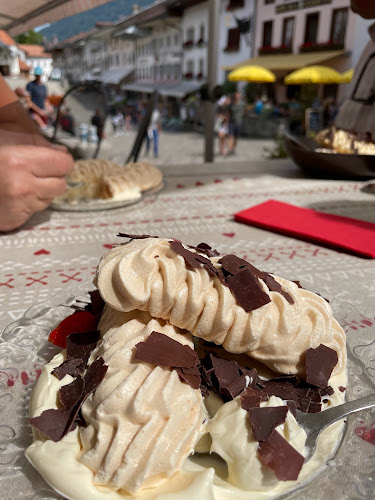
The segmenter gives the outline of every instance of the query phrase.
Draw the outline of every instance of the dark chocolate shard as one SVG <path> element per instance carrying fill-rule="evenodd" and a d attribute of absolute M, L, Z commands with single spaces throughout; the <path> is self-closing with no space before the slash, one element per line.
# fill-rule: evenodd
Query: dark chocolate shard
<path fill-rule="evenodd" d="M 283 382 L 263 381 L 263 386 L 262 390 L 269 396 L 267 397 L 275 396 L 280 398 L 284 400 L 297 400 L 297 393 L 295 387 L 291 383 L 287 381 Z"/>
<path fill-rule="evenodd" d="M 342 386 L 339 386 L 340 393 L 341 392 L 345 392 L 346 391 L 346 387 Z"/>
<path fill-rule="evenodd" d="M 308 349 L 306 353 L 306 382 L 317 387 L 326 388 L 332 372 L 338 361 L 338 356 L 336 351 L 322 344 L 320 344 L 317 348 L 313 349 L 313 348 Z"/>
<path fill-rule="evenodd" d="M 311 401 L 308 409 L 308 413 L 316 413 L 321 411 L 321 403 L 319 402 L 315 402 Z"/>
<path fill-rule="evenodd" d="M 298 476 L 304 463 L 304 457 L 292 446 L 274 429 L 271 434 L 270 438 L 266 441 L 260 442 L 258 446 L 258 454 L 263 463 L 273 471 L 279 481 L 294 481 L 298 479 Z"/>
<path fill-rule="evenodd" d="M 85 309 L 93 313 L 98 319 L 99 320 L 103 310 L 105 303 L 100 294 L 98 290 L 94 290 L 89 292 L 91 303 L 87 305 Z"/>
<path fill-rule="evenodd" d="M 211 361 L 214 373 L 219 383 L 220 387 L 224 387 L 228 385 L 232 382 L 239 377 L 238 363 L 236 361 L 224 359 L 210 354 Z"/>
<path fill-rule="evenodd" d="M 70 375 L 76 377 L 80 375 L 82 371 L 83 362 L 81 358 L 72 358 L 66 360 L 52 371 L 53 374 L 56 375 L 59 380 L 63 379 L 65 375 Z"/>
<path fill-rule="evenodd" d="M 318 391 L 320 395 L 321 399 L 324 396 L 330 396 L 334 394 L 334 391 L 332 387 L 331 386 L 327 386 L 327 387 L 323 389 L 319 389 Z M 341 387 L 339 387 L 339 389 L 342 393 L 344 391 L 341 391 Z M 345 391 L 345 388 L 344 389 Z"/>
<path fill-rule="evenodd" d="M 120 232 L 116 235 L 119 237 L 122 237 L 132 239 L 138 239 L 155 238 L 159 238 L 158 236 L 154 236 L 143 234 L 144 235 L 139 235 L 124 233 Z"/>
<path fill-rule="evenodd" d="M 297 406 L 295 402 L 296 401 L 286 401 L 287 405 L 288 408 L 291 413 L 295 418 L 296 416 Z"/>
<path fill-rule="evenodd" d="M 82 377 L 78 376 L 75 380 L 68 384 L 61 387 L 59 391 L 59 397 L 60 401 L 64 408 L 67 413 L 71 412 L 76 405 L 80 402 L 84 392 L 85 383 Z"/>
<path fill-rule="evenodd" d="M 233 254 L 229 254 L 222 257 L 219 261 L 225 274 L 228 274 L 233 276 L 239 272 L 243 269 L 249 267 L 249 263 L 243 259 L 240 258 Z"/>
<path fill-rule="evenodd" d="M 218 251 L 214 249 L 212 249 L 212 247 L 206 243 L 202 242 L 203 243 L 199 243 L 196 247 L 194 246 L 188 245 L 189 248 L 193 248 L 194 249 L 198 252 L 203 253 L 209 257 L 215 257 L 220 255 Z"/>
<path fill-rule="evenodd" d="M 30 418 L 29 421 L 30 425 L 31 425 L 37 429 L 45 436 L 55 442 L 59 441 L 66 433 L 66 429 L 68 425 L 70 414 L 63 409 L 49 409 L 43 411 L 40 416 Z"/>
<path fill-rule="evenodd" d="M 195 389 L 199 389 L 201 386 L 201 381 L 200 372 L 198 367 L 186 368 L 177 367 L 175 369 L 177 372 L 181 381 L 188 383 L 191 387 Z"/>
<path fill-rule="evenodd" d="M 277 407 L 271 407 L 251 408 L 249 411 L 249 415 L 252 428 L 255 440 L 260 441 L 267 441 L 271 435 L 271 434 L 274 429 L 285 421 L 288 410 L 288 406 L 279 406 Z"/>
<path fill-rule="evenodd" d="M 102 357 L 99 357 L 89 366 L 85 375 L 84 380 L 85 384 L 83 396 L 84 401 L 90 394 L 94 392 L 102 381 L 108 369 L 108 366 L 104 364 L 104 361 Z"/>
<path fill-rule="evenodd" d="M 244 390 L 241 394 L 241 406 L 244 410 L 248 411 L 252 408 L 259 407 L 261 402 L 267 400 L 268 398 L 266 394 L 259 390 L 255 390 L 249 386 L 249 387 Z"/>
<path fill-rule="evenodd" d="M 214 249 L 209 245 L 206 243 L 202 242 L 197 245 L 197 250 L 206 254 L 207 256 L 211 257 L 215 257 L 220 255 L 220 253 L 215 249 Z"/>
<path fill-rule="evenodd" d="M 210 275 L 214 276 L 219 277 L 218 272 L 218 271 L 215 267 L 210 260 L 203 256 L 199 254 L 196 254 L 195 260 L 203 265 L 206 269 Z"/>
<path fill-rule="evenodd" d="M 177 341 L 159 332 L 153 331 L 147 339 L 143 342 L 138 343 L 136 346 L 135 360 L 161 366 L 170 367 L 190 368 L 199 365 L 199 359 L 197 353 L 187 345 L 184 345 Z"/>
<path fill-rule="evenodd" d="M 261 307 L 271 301 L 270 297 L 262 289 L 257 278 L 250 272 L 248 268 L 245 268 L 233 276 L 229 275 L 227 279 L 228 286 L 233 293 L 239 305 L 247 312 L 249 312 Z"/>
<path fill-rule="evenodd" d="M 283 289 L 280 283 L 277 282 L 272 276 L 268 274 L 266 277 L 265 282 L 269 290 L 279 293 L 291 304 L 295 303 L 294 302 L 294 301 L 290 294 Z"/>
<path fill-rule="evenodd" d="M 81 359 L 84 361 L 86 361 L 95 347 L 100 337 L 99 331 L 93 329 L 93 331 L 78 333 L 73 333 L 68 336 L 66 341 L 67 355 L 67 359 Z"/>
<path fill-rule="evenodd" d="M 196 260 L 197 255 L 193 252 L 190 251 L 184 247 L 183 246 L 180 241 L 172 240 L 170 244 L 171 249 L 177 254 L 182 256 L 184 259 L 186 264 L 191 266 L 193 268 L 199 268 L 201 267 L 200 263 Z"/>
<path fill-rule="evenodd" d="M 303 289 L 303 287 L 300 282 L 301 281 L 295 280 L 291 282 L 295 283 L 298 287 L 299 288 Z"/>

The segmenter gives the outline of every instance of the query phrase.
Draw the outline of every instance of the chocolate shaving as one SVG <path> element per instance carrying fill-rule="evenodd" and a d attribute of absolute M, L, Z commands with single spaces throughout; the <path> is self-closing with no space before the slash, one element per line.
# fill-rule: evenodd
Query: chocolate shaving
<path fill-rule="evenodd" d="M 102 357 L 99 357 L 89 366 L 84 378 L 85 385 L 84 390 L 83 397 L 83 401 L 92 393 L 94 392 L 102 381 L 108 369 L 108 366 L 104 364 L 104 361 Z"/>
<path fill-rule="evenodd" d="M 260 286 L 257 278 L 250 272 L 248 268 L 245 268 L 233 276 L 228 276 L 227 279 L 228 286 L 232 291 L 235 296 L 238 303 L 247 312 L 252 311 L 272 301 L 271 300 L 267 293 L 264 292 Z"/>
<path fill-rule="evenodd" d="M 90 366 L 84 378 L 79 377 L 70 384 L 62 387 L 59 392 L 60 400 L 64 408 L 44 410 L 40 416 L 29 419 L 29 423 L 50 439 L 54 441 L 58 441 L 71 430 L 76 427 L 76 422 L 81 420 L 79 413 L 81 406 L 89 395 L 94 392 L 103 379 L 108 367 L 104 363 L 103 358 L 98 358 Z"/>
<path fill-rule="evenodd" d="M 285 421 L 288 410 L 288 406 L 280 406 L 276 407 L 272 407 L 252 408 L 249 411 L 249 415 L 252 428 L 255 440 L 260 441 L 264 441 L 268 440 L 272 432 L 276 427 L 280 425 Z"/>
<path fill-rule="evenodd" d="M 338 356 L 336 351 L 322 344 L 320 344 L 317 348 L 313 349 L 313 348 L 308 349 L 306 353 L 306 380 L 309 384 L 325 389 L 332 372 L 338 361 Z"/>
<path fill-rule="evenodd" d="M 198 366 L 200 362 L 197 353 L 188 346 L 181 343 L 159 332 L 153 331 L 147 339 L 147 340 L 136 345 L 135 360 L 144 362 L 160 366 L 168 367 L 176 370 L 181 380 L 187 383 L 195 389 L 199 389 L 201 382 L 200 372 Z"/>
<path fill-rule="evenodd" d="M 173 239 L 170 243 L 171 248 L 176 254 L 181 255 L 184 259 L 186 264 L 191 266 L 193 268 L 199 268 L 201 267 L 199 262 L 196 260 L 197 254 L 194 253 L 188 250 L 184 247 L 183 246 L 180 241 L 174 240 Z"/>
<path fill-rule="evenodd" d="M 144 234 L 142 235 L 137 235 L 125 233 L 120 232 L 120 233 L 117 234 L 117 238 L 118 237 L 130 238 L 131 240 L 136 239 L 157 238 L 160 238 L 157 236 L 153 236 Z"/>
<path fill-rule="evenodd" d="M 81 359 L 86 362 L 95 347 L 100 337 L 100 332 L 96 330 L 92 331 L 79 333 L 73 333 L 68 336 L 66 340 L 67 359 L 75 358 L 73 359 Z"/>
<path fill-rule="evenodd" d="M 174 368 L 177 372 L 181 381 L 185 382 L 195 389 L 199 389 L 201 386 L 201 379 L 199 369 L 198 367 L 186 368 L 176 367 L 178 368 Z"/>
<path fill-rule="evenodd" d="M 99 319 L 100 319 L 105 303 L 97 289 L 94 290 L 89 292 L 90 298 L 91 303 L 87 305 L 85 309 L 92 313 Z"/>
<path fill-rule="evenodd" d="M 76 377 L 80 375 L 82 371 L 83 360 L 80 358 L 72 358 L 65 361 L 60 365 L 53 370 L 52 373 L 57 376 L 58 379 L 61 380 L 63 379 L 65 375 L 70 375 Z M 84 365 L 83 368 L 84 370 Z"/>
<path fill-rule="evenodd" d="M 270 290 L 281 294 L 290 304 L 294 304 L 294 301 L 290 294 L 283 289 L 280 283 L 277 282 L 272 276 L 268 274 L 265 281 L 267 286 Z"/>
<path fill-rule="evenodd" d="M 220 255 L 220 254 L 217 250 L 213 249 L 212 248 L 211 246 L 206 243 L 202 242 L 203 243 L 199 243 L 196 247 L 194 246 L 188 245 L 188 247 L 194 249 L 198 252 L 203 253 L 209 257 L 215 257 Z"/>
<path fill-rule="evenodd" d="M 287 405 L 288 408 L 291 413 L 295 418 L 296 416 L 297 407 L 295 401 L 286 401 Z"/>
<path fill-rule="evenodd" d="M 138 343 L 136 346 L 135 360 L 145 362 L 156 365 L 170 367 L 190 368 L 199 365 L 199 359 L 197 353 L 188 346 L 184 345 L 177 341 L 159 332 L 153 331 L 147 339 L 146 341 Z"/>
<path fill-rule="evenodd" d="M 259 390 L 255 390 L 248 386 L 241 394 L 241 406 L 244 410 L 248 411 L 252 408 L 259 407 L 262 401 L 267 401 L 267 395 Z"/>
<path fill-rule="evenodd" d="M 29 422 L 32 426 L 40 431 L 44 435 L 50 439 L 55 442 L 59 441 L 66 433 L 65 431 L 68 425 L 70 414 L 63 409 L 49 409 L 43 411 L 40 416 L 30 418 Z"/>
<path fill-rule="evenodd" d="M 75 406 L 79 403 L 83 395 L 85 387 L 85 383 L 82 377 L 78 376 L 76 379 L 69 384 L 62 386 L 59 391 L 59 397 L 60 401 L 64 408 L 67 413 L 71 412 Z"/>
<path fill-rule="evenodd" d="M 304 457 L 292 446 L 274 429 L 267 441 L 260 442 L 258 448 L 258 454 L 263 463 L 273 471 L 279 481 L 297 480 L 299 474 L 304 463 Z"/>
<path fill-rule="evenodd" d="M 346 391 L 346 387 L 342 386 L 340 386 L 337 388 L 341 391 L 339 392 L 345 392 Z"/>

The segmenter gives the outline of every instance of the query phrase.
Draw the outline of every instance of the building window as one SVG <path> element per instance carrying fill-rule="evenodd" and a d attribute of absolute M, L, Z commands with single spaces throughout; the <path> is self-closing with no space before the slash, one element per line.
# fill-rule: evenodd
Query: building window
<path fill-rule="evenodd" d="M 168 35 L 166 39 L 166 47 L 169 48 L 171 44 L 171 37 Z"/>
<path fill-rule="evenodd" d="M 348 8 L 343 8 L 341 9 L 334 9 L 332 13 L 331 31 L 330 40 L 336 43 L 344 43 L 345 39 L 347 19 Z"/>
<path fill-rule="evenodd" d="M 294 17 L 288 17 L 290 18 L 285 18 L 283 22 L 283 27 L 282 44 L 283 46 L 290 47 L 292 46 L 293 37 L 294 25 Z"/>
<path fill-rule="evenodd" d="M 237 51 L 239 50 L 240 40 L 240 32 L 238 28 L 232 28 L 228 30 L 227 45 L 225 49 L 223 50 L 232 52 L 233 51 Z"/>
<path fill-rule="evenodd" d="M 116 66 L 119 66 L 120 64 L 120 58 L 118 53 L 116 53 Z"/>
<path fill-rule="evenodd" d="M 265 2 L 263 3 L 267 4 L 271 4 L 275 2 L 275 0 L 265 0 Z"/>
<path fill-rule="evenodd" d="M 193 42 L 194 40 L 194 28 L 190 28 L 186 30 L 186 41 L 189 42 Z"/>
<path fill-rule="evenodd" d="M 176 47 L 179 45 L 179 36 L 177 32 L 174 36 L 174 43 Z"/>
<path fill-rule="evenodd" d="M 227 11 L 231 11 L 239 8 L 243 8 L 244 6 L 244 0 L 229 0 L 228 4 L 226 8 Z"/>
<path fill-rule="evenodd" d="M 270 21 L 265 21 L 263 24 L 263 42 L 262 47 L 267 47 L 272 46 L 272 36 L 273 26 L 273 22 L 272 20 Z"/>
<path fill-rule="evenodd" d="M 199 36 L 199 38 L 197 44 L 203 44 L 205 40 L 204 41 L 205 35 L 205 27 L 203 23 L 200 27 Z"/>
<path fill-rule="evenodd" d="M 318 33 L 319 19 L 319 13 L 312 13 L 314 14 L 309 14 L 306 16 L 305 35 L 305 43 L 314 44 L 316 44 L 317 40 Z"/>

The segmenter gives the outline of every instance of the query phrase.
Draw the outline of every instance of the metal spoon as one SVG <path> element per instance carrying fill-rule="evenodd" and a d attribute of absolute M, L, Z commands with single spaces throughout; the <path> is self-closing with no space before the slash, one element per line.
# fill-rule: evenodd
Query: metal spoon
<path fill-rule="evenodd" d="M 305 459 L 305 463 L 310 460 L 315 451 L 318 437 L 322 431 L 328 426 L 334 423 L 348 415 L 359 411 L 375 407 L 375 394 L 371 394 L 371 395 L 333 407 L 318 413 L 304 413 L 298 410 L 296 413 L 296 420 L 304 429 L 307 435 L 305 446 L 308 450 L 308 453 Z"/>

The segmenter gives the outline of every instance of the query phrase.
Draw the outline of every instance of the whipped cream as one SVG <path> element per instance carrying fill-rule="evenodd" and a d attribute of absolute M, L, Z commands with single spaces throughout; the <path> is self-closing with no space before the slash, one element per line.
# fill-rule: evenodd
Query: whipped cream
<path fill-rule="evenodd" d="M 292 298 L 294 303 L 290 304 L 281 294 L 270 290 L 263 281 L 258 281 L 272 301 L 248 313 L 238 304 L 232 292 L 217 278 L 210 275 L 205 268 L 192 269 L 187 267 L 182 256 L 175 253 L 166 239 L 149 238 L 130 241 L 111 250 L 100 261 L 94 282 L 105 302 L 115 309 L 126 312 L 134 310 L 148 311 L 152 317 L 166 319 L 174 326 L 188 330 L 195 336 L 222 345 L 226 351 L 237 354 L 244 353 L 260 361 L 273 370 L 285 374 L 304 374 L 304 354 L 308 348 L 315 348 L 322 344 L 336 351 L 339 359 L 334 371 L 335 376 L 344 371 L 346 364 L 345 334 L 333 316 L 331 307 L 326 300 L 314 293 L 298 287 L 295 283 L 278 277 L 272 276 Z M 213 257 L 212 262 L 219 268 L 218 259 Z"/>
<path fill-rule="evenodd" d="M 79 460 L 82 449 L 78 428 L 72 431 L 57 442 L 50 441 L 33 428 L 34 441 L 26 451 L 27 458 L 51 486 L 60 494 L 70 500 L 121 500 L 132 498 L 147 500 L 190 500 L 195 497 L 201 500 L 257 500 L 274 498 L 313 479 L 327 467 L 327 462 L 334 454 L 339 444 L 344 426 L 342 420 L 324 430 L 320 436 L 315 454 L 303 467 L 297 481 L 279 482 L 275 483 L 265 474 L 270 483 L 265 489 L 263 483 L 253 476 L 254 485 L 247 484 L 248 491 L 232 484 L 241 480 L 233 472 L 233 467 L 227 466 L 218 456 L 197 453 L 185 459 L 181 469 L 157 487 L 140 490 L 135 497 L 122 490 L 115 491 L 105 486 L 96 486 L 94 482 L 94 472 Z M 244 411 L 235 400 L 218 407 L 217 401 L 208 405 L 215 415 L 204 430 L 211 429 L 213 446 L 231 462 L 235 457 L 243 463 L 250 459 L 256 471 L 261 468 L 259 458 L 255 455 L 245 456 L 254 445 L 251 434 L 236 433 L 236 424 L 248 430 Z M 60 381 L 50 372 L 65 360 L 65 351 L 57 355 L 43 369 L 34 389 L 30 404 L 30 416 L 37 416 L 45 409 L 56 408 L 57 393 L 60 387 L 71 382 L 73 378 L 68 375 Z M 304 431 L 295 427 L 289 412 L 286 422 L 277 429 L 296 449 L 301 449 Z M 346 371 L 339 376 L 331 378 L 330 385 L 335 389 L 335 393 L 329 397 L 326 407 L 343 403 L 344 397 L 337 388 L 346 384 Z M 274 398 L 275 405 L 280 403 Z M 229 469 L 233 473 L 228 477 Z M 250 474 L 255 477 L 255 471 Z"/>

